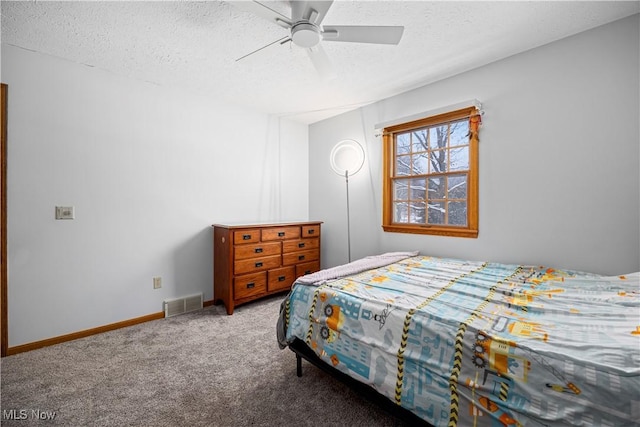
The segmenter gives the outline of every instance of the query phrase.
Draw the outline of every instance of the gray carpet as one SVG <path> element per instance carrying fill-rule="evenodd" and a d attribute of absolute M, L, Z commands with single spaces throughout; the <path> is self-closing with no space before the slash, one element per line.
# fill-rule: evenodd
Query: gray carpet
<path fill-rule="evenodd" d="M 0 361 L 2 426 L 56 425 L 79 426 L 274 426 L 280 425 L 315 426 L 402 426 L 398 420 L 359 396 L 349 388 L 308 363 L 303 362 L 303 378 L 296 377 L 295 355 L 289 349 L 281 350 L 277 346 L 275 330 L 281 295 L 236 308 L 234 315 L 227 316 L 222 306 L 213 306 L 197 312 L 155 321 L 4 358 Z M 54 419 L 37 419 L 43 418 L 55 413 Z"/>

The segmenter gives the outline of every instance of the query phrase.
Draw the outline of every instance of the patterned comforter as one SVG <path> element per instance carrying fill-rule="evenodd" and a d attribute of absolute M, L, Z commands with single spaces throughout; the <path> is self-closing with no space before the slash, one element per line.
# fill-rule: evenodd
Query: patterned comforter
<path fill-rule="evenodd" d="M 397 262 L 341 278 L 313 283 L 297 282 L 283 303 L 278 335 L 282 347 L 298 338 L 305 342 L 327 363 L 366 384 L 434 426 L 640 426 L 640 274 L 608 277 L 536 266 L 523 266 L 476 262 L 420 256 L 412 256 Z"/>

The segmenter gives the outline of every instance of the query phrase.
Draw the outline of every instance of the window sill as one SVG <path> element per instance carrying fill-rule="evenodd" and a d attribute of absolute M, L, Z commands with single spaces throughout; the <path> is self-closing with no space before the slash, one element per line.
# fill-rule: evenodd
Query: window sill
<path fill-rule="evenodd" d="M 390 225 L 383 225 L 382 227 L 385 232 L 407 233 L 412 234 L 420 234 L 444 236 L 473 238 L 477 238 L 478 234 L 478 230 L 463 228 L 448 227 L 428 226 L 397 224 Z"/>

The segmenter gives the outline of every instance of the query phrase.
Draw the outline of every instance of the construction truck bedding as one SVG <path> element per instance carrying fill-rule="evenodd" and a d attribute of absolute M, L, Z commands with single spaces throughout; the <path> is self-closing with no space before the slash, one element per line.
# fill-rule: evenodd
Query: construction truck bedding
<path fill-rule="evenodd" d="M 326 363 L 366 384 L 434 426 L 613 426 L 640 426 L 640 274 L 610 277 L 538 266 L 521 266 L 407 255 L 404 259 L 340 278 L 298 281 L 282 305 L 278 336 L 282 348 L 297 338 L 305 342 Z"/>

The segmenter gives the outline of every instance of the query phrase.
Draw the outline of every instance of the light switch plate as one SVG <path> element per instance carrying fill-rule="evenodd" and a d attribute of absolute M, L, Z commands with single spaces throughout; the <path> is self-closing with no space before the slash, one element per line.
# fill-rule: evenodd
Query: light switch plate
<path fill-rule="evenodd" d="M 58 220 L 71 220 L 75 219 L 75 210 L 74 206 L 56 206 L 55 217 Z"/>

